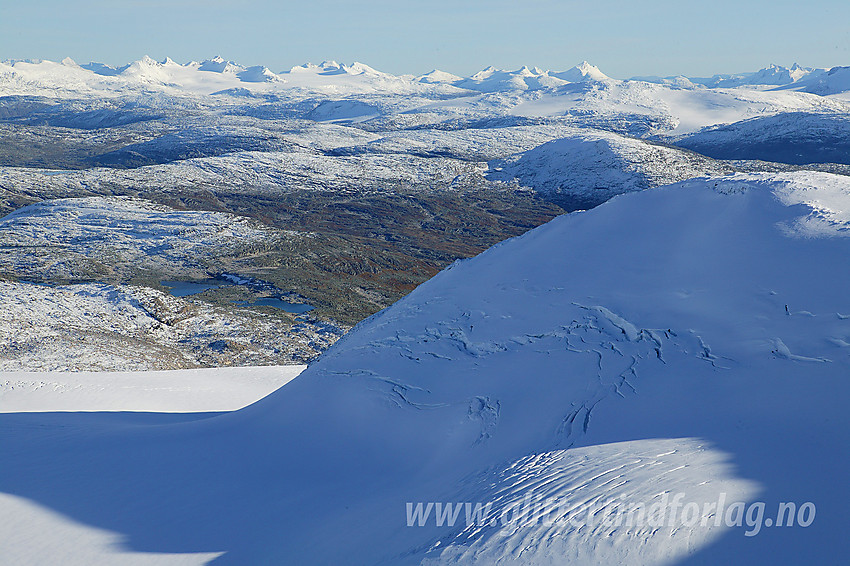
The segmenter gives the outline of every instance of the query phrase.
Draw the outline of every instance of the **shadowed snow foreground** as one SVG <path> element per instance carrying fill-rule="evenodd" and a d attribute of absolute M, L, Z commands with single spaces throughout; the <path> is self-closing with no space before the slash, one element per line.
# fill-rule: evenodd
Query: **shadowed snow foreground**
<path fill-rule="evenodd" d="M 664 564 L 829 561 L 849 551 L 845 537 L 848 451 L 847 378 L 850 367 L 850 272 L 847 212 L 850 208 L 850 181 L 823 173 L 708 178 L 618 197 L 589 212 L 567 215 L 444 271 L 392 307 L 363 322 L 294 380 L 249 408 L 222 415 L 102 414 L 47 413 L 0 415 L 3 462 L 0 489 L 10 510 L 25 499 L 78 523 L 122 535 L 127 552 L 220 554 L 215 564 L 591 564 Z M 753 536 L 720 520 L 707 504 L 721 498 L 744 505 L 762 501 L 768 518 L 782 501 L 817 506 L 809 526 L 763 528 Z M 521 513 L 543 501 L 568 521 L 438 522 L 434 516 L 408 527 L 408 504 L 490 503 L 494 512 Z M 699 509 L 694 522 L 611 524 L 593 519 L 623 504 L 660 501 L 664 494 Z M 39 532 L 22 533 L 38 546 Z"/>

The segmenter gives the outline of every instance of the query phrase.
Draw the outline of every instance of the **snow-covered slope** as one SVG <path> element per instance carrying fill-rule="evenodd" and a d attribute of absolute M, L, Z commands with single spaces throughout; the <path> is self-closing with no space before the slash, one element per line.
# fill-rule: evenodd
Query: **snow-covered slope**
<path fill-rule="evenodd" d="M 416 154 L 416 135 L 404 152 L 369 153 L 365 148 L 361 151 L 339 148 L 323 153 L 305 151 L 295 152 L 240 152 L 224 156 L 190 159 L 129 169 L 93 168 L 80 171 L 49 171 L 45 174 L 28 168 L 0 168 L 6 186 L 19 195 L 41 199 L 80 195 L 126 193 L 140 190 L 164 193 L 186 191 L 223 190 L 267 197 L 282 191 L 298 190 L 358 190 L 383 193 L 399 187 L 417 191 L 430 191 L 463 182 L 465 178 L 482 180 L 487 164 L 438 156 L 426 157 Z M 514 136 L 498 136 L 462 136 L 458 144 L 449 139 L 441 145 L 459 146 L 462 141 L 461 151 L 477 138 L 490 138 L 488 152 L 509 154 L 535 140 L 549 141 L 553 133 L 531 134 L 525 142 Z M 352 138 L 340 136 L 334 142 L 351 143 Z M 499 137 L 507 137 L 506 149 L 500 145 Z M 322 139 L 314 139 L 311 143 L 323 145 Z"/>
<path fill-rule="evenodd" d="M 824 71 L 820 69 L 805 68 L 795 63 L 790 68 L 774 64 L 760 70 L 746 78 L 741 84 L 758 85 L 785 85 L 793 83 L 811 75 Z"/>
<path fill-rule="evenodd" d="M 823 163 L 850 163 L 850 116 L 846 113 L 824 112 L 786 112 L 775 115 L 758 117 L 730 124 L 706 128 L 696 133 L 678 138 L 672 143 L 718 159 L 754 159 L 794 164 Z"/>
<path fill-rule="evenodd" d="M 825 173 L 714 177 L 620 196 L 588 212 L 568 215 L 444 271 L 392 307 L 362 323 L 298 377 L 259 403 L 222 417 L 158 426 L 154 417 L 131 424 L 75 415 L 6 415 L 0 418 L 0 442 L 9 458 L 0 477 L 4 512 L 52 513 L 78 531 L 124 537 L 122 550 L 163 565 L 177 553 L 199 562 L 221 552 L 215 564 L 610 564 L 827 563 L 850 552 L 844 532 L 850 433 L 846 403 L 850 365 L 850 263 L 850 180 Z M 423 526 L 407 526 L 407 503 L 491 502 L 486 520 L 467 526 L 462 505 L 454 526 L 436 522 L 433 505 Z M 66 535 L 60 543 L 33 527 L 4 524 L 13 540 L 27 540 L 56 563 L 60 551 L 72 557 L 91 551 L 90 538 Z M 604 523 L 622 505 L 642 503 L 671 511 L 661 523 Z M 793 527 L 770 527 L 781 501 L 817 511 Z M 539 504 L 552 522 L 522 515 Z"/>
<path fill-rule="evenodd" d="M 568 82 L 558 78 L 548 72 L 535 67 L 533 69 L 525 66 L 515 71 L 502 70 L 491 66 L 467 78 L 454 84 L 461 88 L 488 93 L 504 91 L 533 91 L 561 86 Z"/>
<path fill-rule="evenodd" d="M 307 366 L 301 365 L 280 366 L 199 368 L 188 370 L 129 372 L 16 372 L 0 371 L 0 413 L 75 411 L 124 411 L 174 413 L 209 412 L 237 410 L 257 401 L 295 378 Z"/>
<path fill-rule="evenodd" d="M 790 68 L 779 65 L 773 64 L 753 73 L 747 73 L 739 75 L 720 75 L 706 79 L 691 78 L 692 81 L 713 88 L 733 88 L 753 86 L 763 86 L 767 87 L 786 86 L 808 78 L 815 77 L 825 73 L 827 69 L 818 69 L 803 67 L 795 63 Z"/>
<path fill-rule="evenodd" d="M 489 178 L 509 182 L 515 179 L 522 185 L 531 187 L 548 198 L 567 204 L 568 208 L 588 208 L 599 204 L 618 194 L 654 187 L 706 175 L 720 175 L 731 171 L 728 167 L 701 155 L 605 132 L 582 132 L 543 144 L 505 159 L 491 161 Z"/>
<path fill-rule="evenodd" d="M 662 77 L 635 77 L 631 80 L 640 80 L 662 84 L 674 85 L 683 88 L 738 88 L 743 87 L 748 88 L 755 87 L 766 88 L 790 85 L 798 81 L 823 74 L 828 70 L 803 67 L 795 63 L 790 67 L 772 64 L 755 72 L 736 74 L 720 74 L 709 77 L 676 76 Z"/>
<path fill-rule="evenodd" d="M 682 134 L 699 130 L 705 126 L 729 123 L 752 117 L 795 111 L 824 111 L 847 112 L 843 102 L 804 93 L 747 89 L 687 89 L 638 81 L 606 81 L 568 85 L 557 91 L 544 93 L 515 102 L 509 110 L 510 115 L 529 117 L 568 115 L 583 118 L 585 125 L 643 136 L 656 133 Z"/>
<path fill-rule="evenodd" d="M 562 72 L 551 73 L 552 76 L 556 77 L 568 82 L 604 81 L 611 79 L 602 72 L 599 68 L 585 61 L 580 64 L 566 71 Z"/>
<path fill-rule="evenodd" d="M 823 96 L 847 93 L 850 89 L 850 67 L 846 66 L 839 66 L 820 73 L 810 75 L 786 87 L 794 90 L 811 93 Z"/>

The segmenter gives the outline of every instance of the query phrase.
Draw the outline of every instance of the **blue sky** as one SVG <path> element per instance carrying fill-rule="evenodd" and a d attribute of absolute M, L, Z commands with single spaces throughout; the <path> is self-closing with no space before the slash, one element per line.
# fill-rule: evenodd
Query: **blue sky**
<path fill-rule="evenodd" d="M 116 65 L 148 55 L 160 60 L 168 56 L 181 63 L 209 58 L 217 54 L 244 64 L 263 64 L 277 72 L 305 62 L 333 59 L 343 62 L 359 61 L 391 73 L 424 73 L 435 67 L 466 76 L 488 65 L 512 69 L 525 65 L 564 70 L 586 59 L 613 77 L 686 74 L 698 76 L 755 70 L 771 63 L 827 67 L 850 64 L 850 2 L 839 0 L 787 1 L 718 0 L 699 2 L 684 0 L 597 0 L 593 2 L 538 0 L 428 0 L 352 2 L 317 0 L 297 2 L 262 0 L 73 0 L 0 1 L 0 60 L 27 58 L 60 59 L 69 56 L 81 63 L 96 60 Z"/>

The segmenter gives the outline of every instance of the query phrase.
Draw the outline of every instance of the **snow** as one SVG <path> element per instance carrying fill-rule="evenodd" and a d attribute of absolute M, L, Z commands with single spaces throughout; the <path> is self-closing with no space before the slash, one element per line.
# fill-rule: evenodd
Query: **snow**
<path fill-rule="evenodd" d="M 0 371 L 0 413 L 76 411 L 100 412 L 105 411 L 132 411 L 172 413 L 212 412 L 238 410 L 262 398 L 289 382 L 305 369 L 304 365 L 285 366 L 231 367 L 139 372 L 16 372 Z"/>
<path fill-rule="evenodd" d="M 462 77 L 443 71 L 435 69 L 430 72 L 417 78 L 418 82 L 435 83 L 454 83 L 462 80 Z"/>
<path fill-rule="evenodd" d="M 109 373 L 83 372 L 68 373 L 50 372 L 0 372 L 0 413 L 79 411 L 186 413 L 236 410 L 256 401 L 295 378 L 306 366 L 268 366 L 264 367 L 222 368 L 136 373 L 129 372 Z M 73 521 L 60 513 L 21 497 L 2 493 L 0 497 L 0 545 L 3 549 L 0 564 L 34 564 L 57 563 L 85 566 L 100 564 L 188 566 L 207 564 L 223 552 L 181 553 L 148 553 L 131 551 L 125 548 L 126 536 Z"/>
<path fill-rule="evenodd" d="M 755 72 L 732 74 L 719 74 L 712 77 L 687 77 L 683 76 L 671 77 L 635 77 L 631 80 L 640 80 L 662 84 L 676 84 L 684 88 L 741 88 L 739 87 L 762 89 L 786 86 L 806 78 L 812 78 L 824 73 L 828 70 L 803 67 L 795 63 L 790 67 L 772 64 Z"/>
<path fill-rule="evenodd" d="M 226 187 L 249 193 L 261 191 L 267 196 L 294 186 L 300 189 L 347 189 L 353 186 L 376 191 L 388 191 L 398 186 L 418 190 L 432 190 L 437 187 L 448 186 L 460 176 L 481 176 L 486 170 L 486 164 L 441 157 L 426 158 L 407 154 L 392 154 L 338 156 L 308 152 L 266 152 L 244 151 L 216 157 L 190 159 L 132 169 L 95 168 L 79 171 L 70 171 L 42 177 L 32 175 L 32 168 L 0 168 L 0 172 L 10 185 L 27 194 L 59 196 L 77 194 L 81 191 L 110 193 L 112 186 L 126 187 L 131 190 L 147 187 L 162 191 L 194 189 L 198 187 Z M 347 136 L 336 128 L 311 133 L 313 137 L 307 142 L 317 147 L 333 147 L 343 143 L 362 143 L 373 136 L 357 134 Z"/>
<path fill-rule="evenodd" d="M 160 291 L 145 287 L 91 283 L 59 286 L 38 285 L 33 283 L 0 281 L 0 371 L 156 370 L 216 366 L 260 365 L 283 359 L 288 363 L 301 363 L 314 357 L 343 334 L 344 329 L 328 323 L 302 319 L 289 322 L 261 313 L 240 313 L 238 308 L 217 307 L 204 302 L 170 296 Z"/>
<path fill-rule="evenodd" d="M 752 117 L 792 111 L 845 111 L 841 101 L 786 91 L 767 91 L 743 89 L 684 89 L 638 81 L 610 81 L 588 84 L 577 90 L 572 86 L 553 92 L 546 92 L 537 97 L 523 100 L 510 109 L 510 115 L 525 116 L 591 115 L 601 117 L 614 115 L 634 122 L 636 117 L 644 116 L 655 121 L 650 131 L 639 133 L 665 133 L 678 134 L 696 131 L 706 126 L 735 122 Z"/>
<path fill-rule="evenodd" d="M 755 159 L 794 164 L 827 163 L 845 163 L 849 162 L 847 130 L 850 125 L 850 116 L 846 112 L 821 109 L 809 112 L 791 111 L 752 118 L 726 125 L 708 127 L 695 133 L 674 138 L 674 142 L 678 145 L 718 159 Z"/>
<path fill-rule="evenodd" d="M 526 66 L 514 71 L 500 70 L 491 66 L 473 75 L 469 78 L 455 83 L 457 87 L 487 93 L 506 91 L 531 91 L 554 88 L 564 85 L 567 81 L 563 80 L 537 68 L 533 70 Z"/>
<path fill-rule="evenodd" d="M 599 204 L 617 194 L 644 189 L 706 175 L 721 175 L 729 171 L 724 165 L 706 159 L 698 155 L 606 132 L 573 131 L 571 135 L 545 143 L 527 151 L 490 163 L 492 171 L 489 178 L 508 182 L 515 178 L 522 185 L 532 187 L 539 193 L 578 199 L 585 207 Z"/>
<path fill-rule="evenodd" d="M 96 564 L 120 564 L 126 566 L 202 566 L 220 556 L 222 552 L 202 553 L 142 553 L 121 549 L 125 539 L 120 534 L 74 522 L 50 509 L 22 498 L 0 493 L 0 506 L 5 511 L 0 520 L 0 543 L 3 549 L 3 564 L 42 564 L 59 563 L 69 566 L 90 566 Z M 37 538 L 39 544 L 32 544 L 33 538 Z"/>
<path fill-rule="evenodd" d="M 808 76 L 784 88 L 791 88 L 798 91 L 807 92 L 823 96 L 841 94 L 847 93 L 850 89 L 850 67 L 846 66 L 834 67 L 826 71 Z"/>
<path fill-rule="evenodd" d="M 360 324 L 293 380 L 250 407 L 212 418 L 86 413 L 0 414 L 0 441 L 7 458 L 0 478 L 2 517 L 27 506 L 31 526 L 6 537 L 40 550 L 43 562 L 63 562 L 63 552 L 81 556 L 106 536 L 121 537 L 117 551 L 141 554 L 148 562 L 166 564 L 176 552 L 216 558 L 215 564 L 516 564 L 825 563 L 850 551 L 845 535 L 849 428 L 847 408 L 850 324 L 847 202 L 850 182 L 846 177 L 806 173 L 708 178 L 618 196 L 590 211 L 566 215 L 443 271 L 399 302 Z M 769 516 L 781 501 L 816 503 L 817 518 L 809 527 L 766 528 L 749 537 L 744 529 L 711 522 L 676 523 L 666 528 L 526 523 L 411 527 L 404 522 L 408 502 L 491 501 L 501 511 L 523 501 L 561 501 L 564 512 L 584 503 L 603 514 L 619 501 L 648 500 L 681 492 L 699 508 L 725 494 L 729 501 L 766 502 Z M 70 527 L 55 534 L 41 529 L 44 514 Z M 828 220 L 802 232 L 788 227 L 807 226 L 812 215 Z"/>
<path fill-rule="evenodd" d="M 194 274 L 203 278 L 208 266 L 201 262 L 212 253 L 226 254 L 228 250 L 274 238 L 275 231 L 241 217 L 218 212 L 178 211 L 140 199 L 125 197 L 87 197 L 43 201 L 19 209 L 0 219 L 0 248 L 6 252 L 0 258 L 0 269 L 8 273 L 25 273 L 30 277 L 75 279 L 84 278 L 87 271 L 102 269 L 119 270 L 126 266 L 139 270 L 147 270 L 183 276 Z M 16 253 L 22 246 L 30 252 L 25 254 Z"/>
<path fill-rule="evenodd" d="M 552 73 L 552 76 L 556 77 L 568 82 L 602 81 L 611 79 L 606 75 L 597 67 L 592 65 L 586 61 L 566 71 L 558 73 Z"/>
<path fill-rule="evenodd" d="M 318 109 L 309 119 L 363 122 L 390 117 L 399 124 L 445 123 L 454 120 L 489 120 L 502 117 L 526 118 L 536 120 L 569 117 L 575 124 L 640 136 L 694 132 L 704 127 L 790 111 L 848 111 L 841 66 L 830 71 L 772 66 L 756 73 L 712 79 L 683 78 L 615 81 L 586 61 L 564 72 L 526 66 L 514 71 L 490 67 L 466 78 L 435 70 L 423 76 L 387 74 L 360 62 L 349 64 L 327 61 L 319 65 L 306 64 L 276 74 L 262 65 L 246 66 L 218 57 L 206 61 L 180 64 L 168 59 L 161 63 L 146 57 L 116 69 L 96 62 L 81 66 L 47 61 L 0 63 L 0 95 L 45 97 L 68 100 L 85 99 L 130 101 L 169 107 L 182 104 L 197 108 L 210 104 L 209 95 L 232 94 L 250 115 L 274 110 L 261 104 L 282 103 L 288 114 L 298 107 Z"/>

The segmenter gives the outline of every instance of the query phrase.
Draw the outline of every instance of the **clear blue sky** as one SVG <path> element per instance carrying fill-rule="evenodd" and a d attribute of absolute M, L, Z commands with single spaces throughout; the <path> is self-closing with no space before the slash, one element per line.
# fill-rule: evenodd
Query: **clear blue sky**
<path fill-rule="evenodd" d="M 687 0 L 604 0 L 588 1 L 524 0 L 381 0 L 375 1 L 169 0 L 0 0 L 0 60 L 27 58 L 60 60 L 68 55 L 82 64 L 91 60 L 122 65 L 146 54 L 159 60 L 169 56 L 181 63 L 209 58 L 217 54 L 244 64 L 263 64 L 278 72 L 304 62 L 334 59 L 344 62 L 361 61 L 386 72 L 422 74 L 435 67 L 466 76 L 488 65 L 511 69 L 525 65 L 564 70 L 586 59 L 613 77 L 686 74 L 697 76 L 754 70 L 772 63 L 826 67 L 850 64 L 850 3 L 846 0 L 812 0 L 806 4 L 797 0 L 721 0 L 694 2 Z"/>

